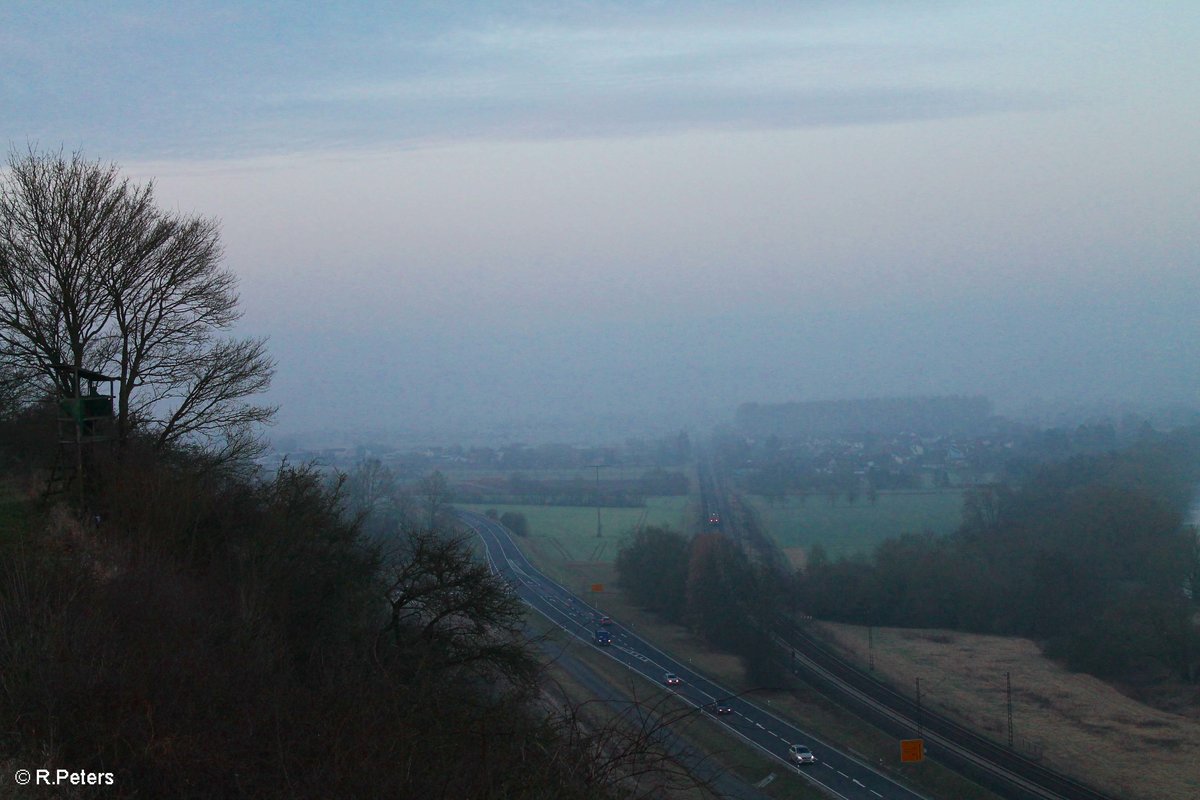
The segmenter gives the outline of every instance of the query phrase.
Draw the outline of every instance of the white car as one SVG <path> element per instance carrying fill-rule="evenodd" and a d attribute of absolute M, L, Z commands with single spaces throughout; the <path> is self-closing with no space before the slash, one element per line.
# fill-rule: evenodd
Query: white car
<path fill-rule="evenodd" d="M 788 759 L 798 765 L 811 764 L 816 763 L 817 759 L 810 749 L 806 746 L 801 744 L 792 744 L 789 749 Z"/>

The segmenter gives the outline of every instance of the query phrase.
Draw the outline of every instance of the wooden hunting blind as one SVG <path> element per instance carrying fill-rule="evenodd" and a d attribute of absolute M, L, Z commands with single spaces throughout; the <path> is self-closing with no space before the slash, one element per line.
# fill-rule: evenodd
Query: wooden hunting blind
<path fill-rule="evenodd" d="M 63 490 L 74 480 L 78 479 L 82 498 L 85 464 L 92 461 L 90 453 L 96 443 L 113 441 L 115 431 L 113 386 L 119 378 L 71 365 L 53 364 L 52 368 L 58 375 L 59 394 L 57 399 L 58 421 L 57 431 L 58 447 L 54 465 L 47 483 L 47 495 Z M 74 446 L 74 459 L 65 457 L 67 448 Z M 88 466 L 87 471 L 94 472 L 94 467 Z"/>
<path fill-rule="evenodd" d="M 59 421 L 59 444 L 82 443 L 109 440 L 113 433 L 114 407 L 113 384 L 120 379 L 90 370 L 57 364 L 53 368 L 67 378 L 66 383 L 74 387 L 75 395 L 64 392 L 58 397 Z M 107 382 L 107 392 L 102 392 L 99 386 Z"/>

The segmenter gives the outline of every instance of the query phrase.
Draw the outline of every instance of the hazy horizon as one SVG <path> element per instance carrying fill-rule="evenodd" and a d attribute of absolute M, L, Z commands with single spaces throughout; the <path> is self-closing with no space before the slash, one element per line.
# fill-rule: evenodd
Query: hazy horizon
<path fill-rule="evenodd" d="M 268 10 L 220 2 L 164 7 L 149 2 L 77 7 L 25 6 L 0 8 L 0 98 L 10 148 L 79 149 L 90 158 L 116 161 L 137 180 L 154 179 L 161 205 L 221 219 L 227 265 L 240 276 L 245 315 L 236 333 L 267 336 L 280 368 L 268 400 L 282 406 L 275 434 L 311 429 L 481 430 L 516 425 L 570 430 L 656 419 L 683 427 L 729 417 L 738 403 L 913 395 L 986 394 L 1002 413 L 1046 405 L 1200 405 L 1198 294 L 1200 290 L 1200 89 L 1200 7 L 1188 4 L 1062 6 L 1016 1 L 981 7 L 942 3 L 528 3 L 503 11 L 434 3 Z"/>

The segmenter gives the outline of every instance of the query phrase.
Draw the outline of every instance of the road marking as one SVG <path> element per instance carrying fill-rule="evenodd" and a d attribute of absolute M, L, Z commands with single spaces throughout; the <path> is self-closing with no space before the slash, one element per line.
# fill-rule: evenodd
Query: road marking
<path fill-rule="evenodd" d="M 865 785 L 856 779 L 852 779 L 852 782 L 859 786 L 866 789 Z"/>
<path fill-rule="evenodd" d="M 849 779 L 850 776 L 839 770 L 838 769 L 837 774 L 838 774 L 845 778 Z"/>
<path fill-rule="evenodd" d="M 875 796 L 883 798 L 883 795 L 878 792 L 874 790 L 870 790 L 872 794 L 877 795 Z"/>
<path fill-rule="evenodd" d="M 792 765 L 785 758 L 756 742 L 737 729 L 727 724 L 727 729 L 732 733 L 742 739 L 750 746 L 757 749 L 769 757 L 774 758 L 790 766 Z M 527 599 L 523 597 L 519 598 L 534 611 L 547 618 L 549 622 L 576 638 L 586 642 L 590 642 L 590 637 L 572 633 L 566 626 L 551 617 Z M 805 779 L 822 787 L 832 796 L 844 800 L 849 799 L 829 785 L 822 782 L 803 770 L 799 770 L 800 775 Z M 476 532 L 483 540 L 488 553 L 489 561 L 492 561 L 491 554 L 491 544 L 476 527 Z M 619 663 L 624 663 L 615 654 L 602 650 L 601 652 Z M 634 672 L 653 682 L 654 677 L 634 668 Z M 516 566 L 514 561 L 509 557 L 509 564 L 519 572 L 524 572 L 521 568 Z M 651 650 L 655 650 L 669 660 L 670 657 L 655 648 L 652 644 L 648 644 Z M 638 655 L 645 661 L 651 664 L 659 665 L 650 658 Z M 788 724 L 768 712 L 765 712 L 784 725 Z M 527 583 L 537 587 L 534 582 L 526 579 Z M 684 697 L 686 701 L 694 705 L 696 704 L 688 698 Z M 757 727 L 766 730 L 760 723 Z"/>
<path fill-rule="evenodd" d="M 764 730 L 765 730 L 765 727 L 760 723 L 755 723 L 758 728 Z"/>
<path fill-rule="evenodd" d="M 755 784 L 753 785 L 757 788 L 764 788 L 776 779 L 776 775 L 773 771 L 769 775 Z"/>
<path fill-rule="evenodd" d="M 777 734 L 772 731 L 768 731 L 768 733 L 776 738 L 780 738 L 778 734 Z"/>

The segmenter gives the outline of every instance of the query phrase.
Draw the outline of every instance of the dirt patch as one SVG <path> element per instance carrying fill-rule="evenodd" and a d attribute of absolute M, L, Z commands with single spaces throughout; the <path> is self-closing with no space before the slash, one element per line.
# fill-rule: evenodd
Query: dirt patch
<path fill-rule="evenodd" d="M 802 547 L 786 547 L 781 550 L 791 565 L 794 569 L 801 570 L 805 568 L 807 564 L 807 549 Z"/>
<path fill-rule="evenodd" d="M 1136 800 L 1196 800 L 1200 795 L 1200 726 L 1190 716 L 1162 711 L 1140 703 L 1094 677 L 1070 672 L 1042 656 L 1036 644 L 1030 640 L 939 631 L 873 628 L 870 638 L 876 672 L 910 695 L 915 693 L 915 679 L 920 677 L 922 702 L 1006 743 L 1008 737 L 1006 676 L 1011 676 L 1014 744 L 1022 752 L 1120 797 Z M 868 631 L 865 627 L 831 624 L 820 625 L 837 647 L 865 666 L 868 660 Z"/>

